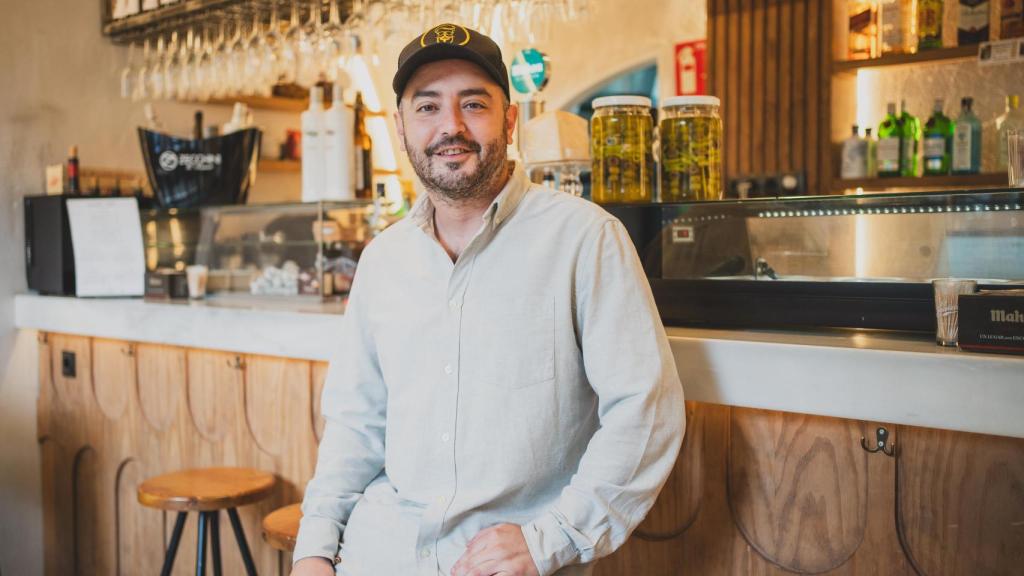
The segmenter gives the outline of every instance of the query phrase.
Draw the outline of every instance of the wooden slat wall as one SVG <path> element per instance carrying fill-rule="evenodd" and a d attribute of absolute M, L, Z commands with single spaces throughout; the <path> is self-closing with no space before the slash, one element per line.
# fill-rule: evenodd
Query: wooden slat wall
<path fill-rule="evenodd" d="M 736 177 L 769 175 L 784 171 L 804 171 L 809 195 L 829 193 L 832 167 L 829 137 L 832 48 L 832 2 L 817 0 L 708 0 L 709 68 L 710 92 L 722 99 L 725 129 L 723 162 L 726 180 Z"/>

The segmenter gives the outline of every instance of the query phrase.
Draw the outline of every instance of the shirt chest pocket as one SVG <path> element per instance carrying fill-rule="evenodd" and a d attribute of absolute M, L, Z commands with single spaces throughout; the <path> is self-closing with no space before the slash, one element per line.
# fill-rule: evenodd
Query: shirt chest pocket
<path fill-rule="evenodd" d="M 507 389 L 520 389 L 551 381 L 555 378 L 555 307 L 553 298 L 531 297 L 510 299 L 502 303 L 481 308 L 490 311 L 477 314 L 470 312 L 463 320 L 463 383 L 472 386 L 479 383 Z"/>

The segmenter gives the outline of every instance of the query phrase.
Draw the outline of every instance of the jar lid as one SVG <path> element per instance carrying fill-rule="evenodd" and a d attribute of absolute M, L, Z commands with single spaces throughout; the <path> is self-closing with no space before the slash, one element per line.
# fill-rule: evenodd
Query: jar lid
<path fill-rule="evenodd" d="M 615 106 L 640 106 L 650 108 L 652 104 L 650 98 L 642 96 L 635 96 L 624 95 L 620 96 L 609 96 L 596 98 L 591 102 L 594 109 L 602 107 Z"/>
<path fill-rule="evenodd" d="M 697 96 L 674 96 L 665 99 L 662 104 L 664 108 L 676 106 L 714 106 L 719 107 L 721 104 L 720 98 L 713 96 L 699 95 Z"/>

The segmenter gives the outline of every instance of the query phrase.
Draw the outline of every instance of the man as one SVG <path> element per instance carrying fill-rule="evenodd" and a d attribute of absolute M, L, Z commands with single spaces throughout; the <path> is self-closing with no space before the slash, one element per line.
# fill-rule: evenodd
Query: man
<path fill-rule="evenodd" d="M 586 565 L 618 548 L 649 510 L 675 462 L 685 428 L 682 391 L 663 328 L 634 248 L 620 222 L 585 200 L 530 184 L 521 166 L 510 165 L 506 156 L 518 113 L 509 102 L 508 77 L 496 43 L 473 30 L 446 23 L 427 32 L 403 49 L 393 84 L 400 105 L 395 117 L 400 137 L 425 191 L 407 218 L 384 231 L 364 250 L 351 292 L 337 357 L 332 360 L 322 402 L 326 425 L 315 476 L 307 486 L 292 575 L 400 576 L 571 575 L 592 573 Z"/>

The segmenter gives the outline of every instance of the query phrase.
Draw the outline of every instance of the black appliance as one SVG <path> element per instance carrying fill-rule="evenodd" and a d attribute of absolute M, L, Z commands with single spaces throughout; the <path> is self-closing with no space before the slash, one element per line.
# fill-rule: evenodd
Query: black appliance
<path fill-rule="evenodd" d="M 28 288 L 41 294 L 56 295 L 76 295 L 74 257 L 66 201 L 68 196 L 31 196 L 24 199 L 25 261 Z"/>
<path fill-rule="evenodd" d="M 993 189 L 891 194 L 874 194 L 604 206 L 623 222 L 637 248 L 663 321 L 668 325 L 740 328 L 850 328 L 934 332 L 936 326 L 932 278 L 976 278 L 979 288 L 993 289 L 1020 288 L 1024 277 L 1024 189 Z"/>

